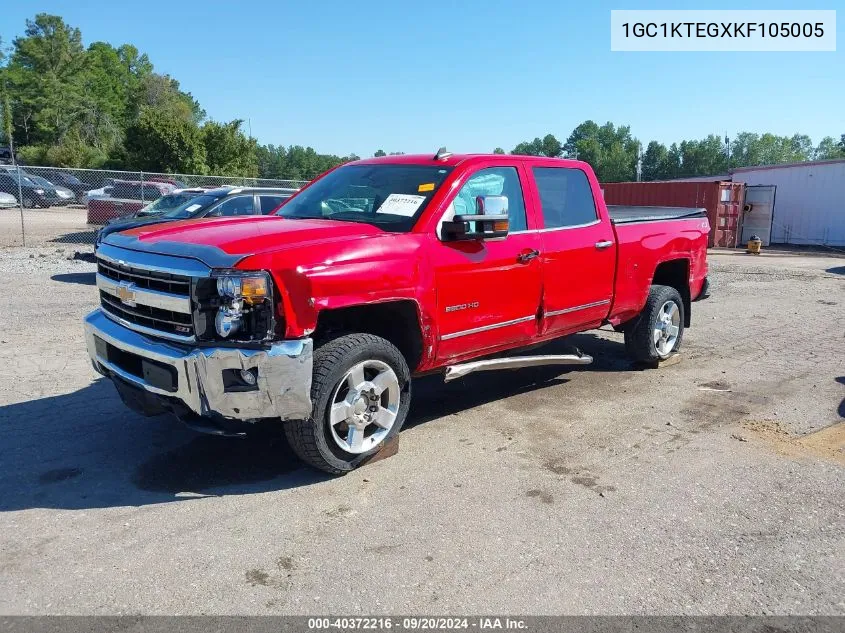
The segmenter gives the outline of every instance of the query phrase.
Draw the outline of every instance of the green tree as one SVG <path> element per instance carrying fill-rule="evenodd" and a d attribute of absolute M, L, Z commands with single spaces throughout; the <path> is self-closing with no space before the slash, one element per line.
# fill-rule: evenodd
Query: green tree
<path fill-rule="evenodd" d="M 737 135 L 731 146 L 731 166 L 748 166 L 799 162 L 809 160 L 817 153 L 812 144 L 811 140 L 807 135 L 796 134 L 791 137 L 782 136 L 766 133 L 759 135 L 755 133 L 742 132 Z"/>
<path fill-rule="evenodd" d="M 609 122 L 600 127 L 594 122 L 589 120 L 582 123 L 573 130 L 563 147 L 568 157 L 586 161 L 593 167 L 600 181 L 605 182 L 629 181 L 635 178 L 640 142 L 631 135 L 630 126 L 616 126 Z"/>
<path fill-rule="evenodd" d="M 374 153 L 374 157 L 383 157 L 387 156 L 387 154 L 383 149 L 379 149 Z"/>
<path fill-rule="evenodd" d="M 524 155 L 529 155 L 551 157 L 559 157 L 563 151 L 563 146 L 553 134 L 547 134 L 542 140 L 538 137 L 532 141 L 519 143 L 512 151 L 511 154 Z M 496 148 L 503 153 L 505 152 L 500 148 Z M 494 153 L 501 153 L 496 151 L 494 149 Z"/>
<path fill-rule="evenodd" d="M 172 115 L 198 124 L 205 118 L 205 113 L 189 93 L 184 93 L 180 90 L 178 81 L 167 75 L 158 74 L 153 72 L 139 78 L 137 93 L 134 97 L 139 105 L 139 111 L 145 107 L 149 107 L 167 111 Z"/>
<path fill-rule="evenodd" d="M 496 147 L 493 151 L 493 154 L 503 155 L 507 153 L 505 151 L 504 149 L 500 147 Z"/>
<path fill-rule="evenodd" d="M 2 125 L 0 125 L 0 131 L 2 131 L 4 137 L 4 141 L 10 148 L 14 150 L 12 114 L 11 103 L 8 92 L 0 82 L 0 96 L 2 99 L 0 106 L 2 106 L 2 112 L 0 112 Z"/>
<path fill-rule="evenodd" d="M 725 147 L 720 136 L 712 134 L 701 140 L 682 141 L 679 147 L 680 151 L 680 176 L 704 176 L 721 174 L 728 170 L 728 160 Z"/>
<path fill-rule="evenodd" d="M 845 158 L 845 147 L 832 136 L 825 136 L 814 150 L 813 158 L 817 160 L 827 160 L 832 159 Z"/>
<path fill-rule="evenodd" d="M 669 146 L 666 161 L 666 167 L 664 171 L 663 179 L 673 179 L 681 177 L 682 152 L 680 147 L 677 143 L 673 143 Z"/>
<path fill-rule="evenodd" d="M 643 155 L 642 170 L 642 180 L 647 181 L 666 179 L 668 171 L 668 151 L 666 146 L 656 141 L 651 141 L 648 145 Z"/>
<path fill-rule="evenodd" d="M 241 130 L 242 120 L 236 120 L 222 124 L 212 120 L 204 124 L 201 129 L 201 134 L 208 171 L 212 174 L 254 177 L 258 175 L 259 171 L 258 166 L 257 143 L 254 139 L 246 137 Z"/>
<path fill-rule="evenodd" d="M 23 143 L 56 143 L 71 129 L 81 110 L 84 92 L 81 78 L 84 67 L 85 57 L 79 29 L 70 27 L 58 16 L 42 13 L 26 23 L 25 36 L 14 39 L 12 53 L 5 73 L 13 103 L 15 137 Z"/>
<path fill-rule="evenodd" d="M 511 152 L 511 154 L 520 155 L 525 155 L 542 156 L 542 142 L 538 137 L 533 140 L 535 141 L 526 142 L 522 142 L 516 145 Z"/>
<path fill-rule="evenodd" d="M 145 106 L 141 110 L 138 119 L 127 129 L 125 143 L 127 159 L 133 168 L 152 171 L 161 171 L 173 173 L 194 173 L 201 174 L 207 171 L 205 147 L 203 143 L 203 136 L 198 126 L 191 120 L 182 116 L 175 110 Z"/>

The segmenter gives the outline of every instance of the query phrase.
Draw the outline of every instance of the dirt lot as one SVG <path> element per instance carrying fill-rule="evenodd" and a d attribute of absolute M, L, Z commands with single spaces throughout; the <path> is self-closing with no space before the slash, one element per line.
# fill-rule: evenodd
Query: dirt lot
<path fill-rule="evenodd" d="M 24 245 L 28 247 L 71 246 L 93 245 L 97 227 L 87 224 L 87 209 L 80 205 L 73 205 L 66 207 L 52 207 L 45 209 L 24 209 L 23 214 L 23 231 L 20 208 L 0 209 L 0 247 L 19 247 Z"/>
<path fill-rule="evenodd" d="M 845 259 L 819 255 L 712 253 L 713 298 L 696 305 L 679 363 L 639 372 L 624 360 L 620 335 L 604 331 L 576 336 L 570 341 L 597 358 L 593 366 L 570 371 L 546 368 L 477 375 L 445 385 L 433 377 L 419 382 L 398 455 L 336 480 L 300 467 L 278 436 L 239 441 L 197 436 L 166 418 L 143 419 L 125 410 L 110 383 L 95 377 L 84 350 L 80 319 L 96 303 L 91 263 L 68 261 L 53 249 L 5 249 L 0 256 L 0 312 L 5 316 L 0 357 L 0 613 L 454 613 L 845 614 L 845 311 Z"/>

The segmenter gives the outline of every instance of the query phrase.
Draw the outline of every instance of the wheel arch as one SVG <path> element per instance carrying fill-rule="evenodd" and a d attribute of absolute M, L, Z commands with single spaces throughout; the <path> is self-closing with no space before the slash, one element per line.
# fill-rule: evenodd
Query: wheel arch
<path fill-rule="evenodd" d="M 419 306 L 413 299 L 401 299 L 362 305 L 356 305 L 333 308 L 325 308 L 319 311 L 313 337 L 317 345 L 347 333 L 367 333 L 382 337 L 397 347 L 404 357 L 412 373 L 422 361 L 424 347 Z"/>
<path fill-rule="evenodd" d="M 690 275 L 690 262 L 688 258 L 678 258 L 664 261 L 659 263 L 656 268 L 650 285 L 662 285 L 674 288 L 679 292 L 683 301 L 684 313 L 684 327 L 690 327 L 691 319 L 691 296 L 689 279 Z"/>

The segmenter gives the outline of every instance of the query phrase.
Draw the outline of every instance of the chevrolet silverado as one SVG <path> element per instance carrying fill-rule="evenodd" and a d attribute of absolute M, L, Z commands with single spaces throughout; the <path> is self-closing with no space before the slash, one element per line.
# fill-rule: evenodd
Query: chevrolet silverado
<path fill-rule="evenodd" d="M 449 381 L 473 372 L 547 364 L 587 364 L 592 360 L 584 354 L 530 354 L 540 343 L 607 324 L 624 333 L 627 354 L 636 361 L 654 364 L 676 353 L 691 318 L 692 302 L 708 295 L 706 248 L 709 223 L 701 209 L 607 207 L 592 168 L 580 161 L 511 155 L 453 155 L 441 149 L 436 155 L 402 155 L 351 162 L 327 172 L 287 200 L 274 215 L 200 219 L 139 228 L 106 236 L 97 253 L 100 307 L 85 318 L 87 347 L 96 370 L 113 381 L 126 405 L 148 416 L 171 412 L 197 430 L 225 435 L 242 435 L 262 419 L 281 423 L 293 449 L 307 463 L 333 474 L 345 473 L 364 462 L 400 431 L 410 408 L 412 377 L 439 371 Z"/>

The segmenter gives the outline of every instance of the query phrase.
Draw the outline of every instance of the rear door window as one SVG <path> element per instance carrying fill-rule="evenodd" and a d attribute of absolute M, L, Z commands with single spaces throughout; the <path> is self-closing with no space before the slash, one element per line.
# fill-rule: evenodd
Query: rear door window
<path fill-rule="evenodd" d="M 261 209 L 261 213 L 266 215 L 270 213 L 278 207 L 287 198 L 279 195 L 259 195 Z"/>
<path fill-rule="evenodd" d="M 533 167 L 533 172 L 540 198 L 545 229 L 583 226 L 596 222 L 598 217 L 590 185 L 586 175 L 582 170 L 574 168 L 542 167 Z"/>
<path fill-rule="evenodd" d="M 251 215 L 256 214 L 254 203 L 254 196 L 250 195 L 234 196 L 225 200 L 209 213 L 207 217 L 225 217 Z"/>

